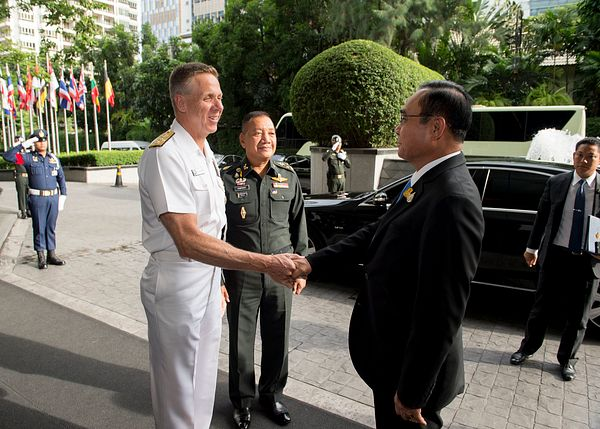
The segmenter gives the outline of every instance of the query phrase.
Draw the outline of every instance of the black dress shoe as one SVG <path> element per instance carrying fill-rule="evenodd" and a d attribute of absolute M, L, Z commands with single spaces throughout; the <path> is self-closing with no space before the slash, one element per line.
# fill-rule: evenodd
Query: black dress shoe
<path fill-rule="evenodd" d="M 282 402 L 278 401 L 269 401 L 261 400 L 260 403 L 264 407 L 267 414 L 270 419 L 276 423 L 281 426 L 285 426 L 291 422 L 291 418 L 289 412 L 287 408 Z"/>
<path fill-rule="evenodd" d="M 250 427 L 251 419 L 251 409 L 248 407 L 244 407 L 242 408 L 235 408 L 233 414 L 233 418 L 237 429 L 247 429 Z"/>
<path fill-rule="evenodd" d="M 46 260 L 45 252 L 43 251 L 37 251 L 38 264 L 38 268 L 41 269 L 47 269 L 48 267 Z"/>
<path fill-rule="evenodd" d="M 568 363 L 568 364 L 562 366 L 561 369 L 561 374 L 564 381 L 570 381 L 574 379 L 576 374 L 575 368 L 572 364 Z"/>
<path fill-rule="evenodd" d="M 519 351 L 517 351 L 511 355 L 510 362 L 513 365 L 519 365 L 521 364 L 531 356 L 532 355 L 525 354 Z"/>
<path fill-rule="evenodd" d="M 57 257 L 55 251 L 51 250 L 52 251 L 48 251 L 48 255 L 47 262 L 52 265 L 54 265 L 61 266 L 66 264 L 66 261 L 63 260 Z"/>

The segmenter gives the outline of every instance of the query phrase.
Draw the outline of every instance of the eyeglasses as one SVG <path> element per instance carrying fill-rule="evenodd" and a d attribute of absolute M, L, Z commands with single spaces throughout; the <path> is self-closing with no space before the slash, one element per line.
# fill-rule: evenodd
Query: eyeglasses
<path fill-rule="evenodd" d="M 400 120 L 398 124 L 403 125 L 407 122 L 409 118 L 413 117 L 418 118 L 428 117 L 432 117 L 434 115 L 424 114 L 413 114 L 415 115 L 407 114 L 405 110 L 401 110 L 400 113 Z"/>

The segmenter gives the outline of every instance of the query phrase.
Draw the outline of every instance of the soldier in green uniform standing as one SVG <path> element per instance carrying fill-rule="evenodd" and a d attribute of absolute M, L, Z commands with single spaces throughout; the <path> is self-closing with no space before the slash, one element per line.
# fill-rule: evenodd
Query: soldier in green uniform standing
<path fill-rule="evenodd" d="M 326 160 L 327 164 L 327 184 L 329 193 L 337 193 L 344 192 L 345 188 L 346 168 L 350 168 L 351 164 L 347 156 L 347 154 L 342 148 L 342 138 L 338 135 L 333 135 L 331 139 L 332 144 L 332 148 L 328 150 L 323 156 L 323 160 Z"/>
<path fill-rule="evenodd" d="M 17 157 L 14 173 L 15 183 L 17 194 L 19 217 L 23 219 L 31 217 L 31 213 L 27 206 L 28 182 L 28 176 L 27 171 L 23 164 L 23 157 Z M 16 136 L 14 145 L 22 143 L 25 139 L 21 136 Z"/>
<path fill-rule="evenodd" d="M 288 164 L 270 160 L 276 149 L 276 133 L 272 120 L 266 112 L 257 111 L 248 114 L 243 118 L 240 142 L 246 153 L 244 160 L 224 168 L 222 174 L 227 200 L 226 205 L 227 225 L 226 241 L 241 249 L 268 254 L 293 253 L 304 255 L 307 250 L 307 230 L 301 186 L 295 172 Z M 260 316 L 262 347 L 261 374 L 258 387 L 260 403 L 269 417 L 279 425 L 287 425 L 291 420 L 289 412 L 281 400 L 288 373 L 288 339 L 291 316 L 292 293 L 299 294 L 305 284 L 305 279 L 298 279 L 294 289 L 283 288 L 268 277 L 258 272 L 224 270 L 225 284 L 230 301 L 227 310 L 229 326 L 229 395 L 234 408 L 233 417 L 237 428 L 248 429 L 251 419 L 251 409 L 256 389 L 254 367 L 254 344 L 257 320 Z"/>

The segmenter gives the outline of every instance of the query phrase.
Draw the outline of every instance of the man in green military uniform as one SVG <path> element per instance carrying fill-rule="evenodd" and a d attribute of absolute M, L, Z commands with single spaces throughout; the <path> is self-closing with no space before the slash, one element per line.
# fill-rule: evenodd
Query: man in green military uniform
<path fill-rule="evenodd" d="M 301 186 L 295 172 L 288 164 L 270 160 L 276 149 L 276 132 L 272 121 L 267 113 L 258 111 L 247 114 L 243 119 L 240 143 L 247 155 L 244 160 L 224 168 L 222 174 L 226 192 L 227 242 L 241 249 L 267 254 L 294 253 L 305 255 L 307 248 L 307 232 Z M 282 287 L 263 274 L 256 272 L 224 270 L 225 284 L 230 301 L 227 310 L 229 326 L 229 395 L 234 408 L 233 416 L 237 428 L 246 429 L 250 426 L 252 402 L 255 396 L 254 345 L 257 319 L 260 311 L 260 320 L 262 347 L 261 374 L 258 387 L 260 402 L 270 418 L 280 425 L 287 425 L 291 420 L 288 410 L 281 400 L 288 373 L 288 339 L 291 313 L 292 293 L 299 294 L 306 282 L 300 278 L 292 290 Z"/>
<path fill-rule="evenodd" d="M 14 175 L 17 194 L 19 217 L 22 219 L 32 216 L 27 206 L 28 182 L 28 176 L 27 171 L 23 164 L 23 158 L 18 156 L 16 161 Z M 14 145 L 22 143 L 25 139 L 21 136 L 17 136 L 15 139 Z"/>
<path fill-rule="evenodd" d="M 328 169 L 327 174 L 327 184 L 329 193 L 337 193 L 344 192 L 345 188 L 346 168 L 350 168 L 351 164 L 347 156 L 347 154 L 342 148 L 342 138 L 338 135 L 333 135 L 331 139 L 332 144 L 332 148 L 328 150 L 323 156 L 323 160 L 326 160 Z"/>

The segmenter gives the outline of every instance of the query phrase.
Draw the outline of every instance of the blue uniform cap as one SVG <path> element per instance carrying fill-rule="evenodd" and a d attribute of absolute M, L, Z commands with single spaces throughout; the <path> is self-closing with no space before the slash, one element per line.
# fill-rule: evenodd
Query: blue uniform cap
<path fill-rule="evenodd" d="M 37 137 L 38 141 L 46 141 L 47 139 L 48 134 L 45 130 L 41 129 L 36 129 L 38 130 L 34 130 L 34 132 L 29 135 L 29 138 L 32 138 Z"/>

